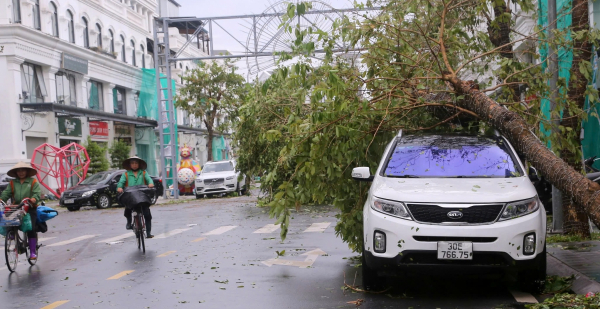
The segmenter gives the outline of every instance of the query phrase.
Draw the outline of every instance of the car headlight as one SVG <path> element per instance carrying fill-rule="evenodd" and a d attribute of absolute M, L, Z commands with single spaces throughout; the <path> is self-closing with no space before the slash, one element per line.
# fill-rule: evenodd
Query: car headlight
<path fill-rule="evenodd" d="M 506 205 L 502 213 L 499 221 L 509 220 L 515 218 L 530 214 L 536 211 L 540 208 L 541 202 L 537 196 L 527 200 L 515 202 L 510 203 Z"/>
<path fill-rule="evenodd" d="M 82 194 L 82 197 L 86 197 L 90 196 L 95 193 L 96 193 L 97 190 L 89 190 L 91 191 L 87 191 Z"/>
<path fill-rule="evenodd" d="M 406 207 L 403 203 L 373 198 L 371 208 L 377 211 L 397 217 L 404 219 L 411 220 L 412 219 Z"/>
<path fill-rule="evenodd" d="M 235 178 L 235 176 L 230 176 L 225 179 L 227 180 L 231 180 Z"/>

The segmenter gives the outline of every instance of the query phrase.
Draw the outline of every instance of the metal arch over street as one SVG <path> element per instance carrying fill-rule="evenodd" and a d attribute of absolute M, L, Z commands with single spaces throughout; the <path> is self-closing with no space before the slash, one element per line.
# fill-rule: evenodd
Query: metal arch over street
<path fill-rule="evenodd" d="M 169 183 L 173 183 L 173 198 L 179 198 L 177 173 L 176 132 L 177 128 L 173 98 L 175 90 L 171 76 L 171 64 L 180 61 L 191 61 L 236 58 L 246 58 L 248 63 L 248 75 L 257 74 L 276 65 L 279 52 L 291 51 L 292 36 L 279 26 L 284 22 L 281 17 L 287 13 L 287 1 L 281 0 L 272 5 L 262 14 L 241 15 L 197 18 L 193 17 L 162 17 L 154 20 L 154 63 L 157 74 L 156 82 L 159 114 L 158 119 L 160 139 L 160 157 L 161 175 L 164 186 L 164 196 L 168 196 L 167 192 Z M 311 0 L 312 9 L 308 10 L 302 15 L 293 20 L 288 21 L 286 25 L 293 25 L 303 28 L 311 27 L 329 32 L 334 21 L 345 14 L 372 11 L 380 11 L 382 7 L 335 9 L 322 0 Z M 243 52 L 224 55 L 215 55 L 213 36 L 213 24 L 218 27 L 242 46 Z M 224 20 L 236 20 L 248 23 L 248 31 L 245 38 L 247 44 L 243 43 L 244 38 L 237 38 L 218 22 Z M 187 58 L 179 58 L 183 51 L 194 42 L 205 51 L 205 43 L 208 43 L 208 56 Z M 169 28 L 177 28 L 180 35 L 186 35 L 186 42 L 173 53 L 170 46 L 169 37 Z M 338 45 L 334 52 L 357 51 Z M 315 46 L 314 54 L 324 53 L 323 47 Z"/>

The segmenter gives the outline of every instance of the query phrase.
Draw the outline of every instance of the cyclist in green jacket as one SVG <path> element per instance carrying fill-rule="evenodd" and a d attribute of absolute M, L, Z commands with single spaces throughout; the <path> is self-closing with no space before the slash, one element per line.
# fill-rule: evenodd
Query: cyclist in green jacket
<path fill-rule="evenodd" d="M 122 167 L 127 170 L 121 177 L 117 185 L 117 192 L 122 193 L 125 186 L 147 185 L 150 189 L 154 187 L 154 183 L 150 176 L 146 173 L 147 163 L 142 159 L 136 156 L 126 159 L 122 164 Z M 151 233 L 151 222 L 152 218 L 149 206 L 142 206 L 142 212 L 144 216 L 146 225 L 147 238 L 151 238 L 155 237 Z M 124 213 L 127 220 L 126 229 L 132 229 L 132 210 L 126 207 Z"/>
<path fill-rule="evenodd" d="M 30 253 L 31 253 L 30 259 L 34 260 L 37 259 L 37 228 L 36 224 L 37 220 L 37 203 L 40 199 L 41 195 L 41 188 L 36 179 L 32 178 L 37 172 L 29 163 L 23 162 L 19 162 L 7 172 L 7 175 L 14 178 L 7 187 L 0 195 L 0 200 L 6 202 L 11 198 L 13 204 L 18 204 L 24 199 L 28 197 L 33 204 L 31 208 L 30 206 L 28 212 L 30 214 L 32 225 L 32 230 L 27 233 L 29 240 Z"/>

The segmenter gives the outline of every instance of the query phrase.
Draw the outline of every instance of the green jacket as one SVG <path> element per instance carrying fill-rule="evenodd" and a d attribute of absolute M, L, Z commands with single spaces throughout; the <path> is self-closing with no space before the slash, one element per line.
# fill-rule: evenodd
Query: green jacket
<path fill-rule="evenodd" d="M 15 193 L 14 195 L 15 199 L 12 204 L 17 204 L 21 202 L 25 198 L 35 198 L 38 203 L 41 197 L 41 188 L 39 183 L 37 182 L 32 186 L 33 178 L 26 178 L 22 184 L 18 179 L 13 180 Z M 0 199 L 5 202 L 9 199 L 13 197 L 12 186 L 9 184 L 5 190 L 0 194 Z"/>
<path fill-rule="evenodd" d="M 132 171 L 126 171 L 121 177 L 117 185 L 117 188 L 124 188 L 126 180 L 128 179 L 128 186 L 145 185 L 150 185 L 150 184 L 154 185 L 153 181 L 146 171 L 138 170 L 137 175 L 138 173 L 138 177 L 134 176 L 134 172 Z M 124 175 L 128 174 L 127 177 Z M 145 173 L 145 177 L 143 176 Z"/>

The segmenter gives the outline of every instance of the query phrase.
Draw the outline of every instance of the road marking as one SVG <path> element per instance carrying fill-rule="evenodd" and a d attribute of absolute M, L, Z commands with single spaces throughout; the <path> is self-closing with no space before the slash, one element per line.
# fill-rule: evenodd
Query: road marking
<path fill-rule="evenodd" d="M 313 232 L 323 232 L 328 228 L 331 223 L 332 222 L 322 222 L 320 223 L 314 223 L 304 231 L 304 233 Z"/>
<path fill-rule="evenodd" d="M 58 301 L 43 307 L 40 309 L 53 309 L 64 304 L 69 302 L 69 300 L 65 300 L 61 301 Z"/>
<path fill-rule="evenodd" d="M 510 290 L 510 292 L 513 296 L 517 302 L 522 303 L 538 303 L 537 299 L 532 295 L 528 293 L 514 290 Z"/>
<path fill-rule="evenodd" d="M 57 238 L 55 237 L 47 237 L 45 238 L 38 238 L 38 242 L 41 242 Z"/>
<path fill-rule="evenodd" d="M 280 228 L 280 225 L 276 224 L 268 224 L 263 227 L 253 232 L 254 233 L 261 234 L 272 233 L 276 231 Z"/>
<path fill-rule="evenodd" d="M 79 237 L 64 241 L 48 245 L 48 247 L 59 246 L 70 244 L 98 236 L 100 235 L 85 235 Z"/>
<path fill-rule="evenodd" d="M 204 234 L 203 234 L 204 236 L 215 235 L 219 235 L 229 231 L 237 227 L 238 226 L 223 226 L 218 228 Z"/>
<path fill-rule="evenodd" d="M 164 233 L 157 235 L 153 238 L 158 239 L 163 239 L 174 235 L 179 234 L 186 231 L 191 230 L 191 228 L 186 228 L 188 229 L 177 229 Z"/>
<path fill-rule="evenodd" d="M 127 275 L 135 271 L 133 270 L 128 270 L 119 273 L 105 280 L 115 280 Z"/>
<path fill-rule="evenodd" d="M 319 256 L 328 254 L 320 249 L 316 249 L 303 254 L 301 255 L 307 256 L 304 261 L 299 261 L 279 259 L 271 259 L 261 262 L 270 267 L 273 265 L 291 266 L 295 267 L 304 268 L 311 267 Z"/>
<path fill-rule="evenodd" d="M 133 232 L 129 232 L 118 236 L 106 239 L 96 242 L 97 243 L 106 243 L 108 244 L 116 242 L 120 240 L 122 240 L 129 237 L 135 236 L 135 234 Z"/>
<path fill-rule="evenodd" d="M 198 242 L 203 240 L 207 238 L 204 237 L 199 237 L 201 238 L 198 238 L 192 241 L 193 242 Z"/>
<path fill-rule="evenodd" d="M 157 256 L 158 257 L 165 257 L 176 252 L 177 251 L 169 251 L 167 252 L 166 252 Z"/>

